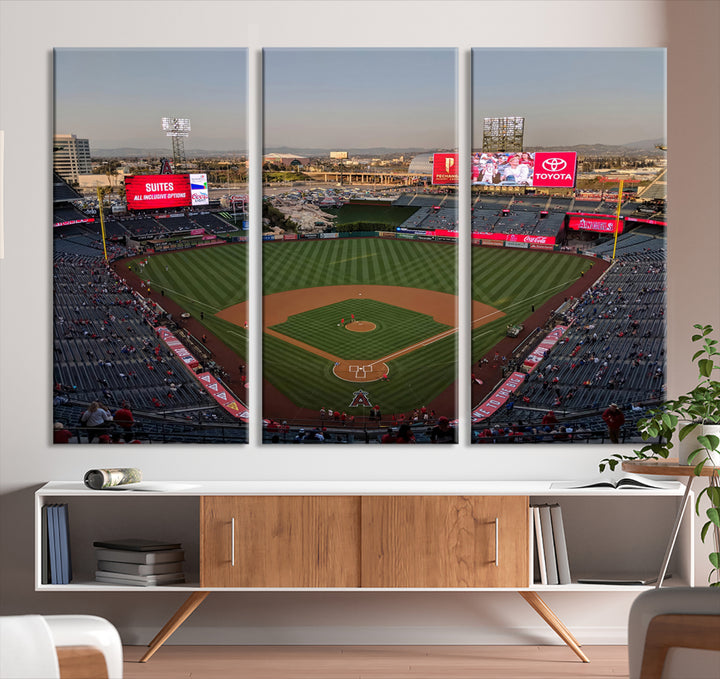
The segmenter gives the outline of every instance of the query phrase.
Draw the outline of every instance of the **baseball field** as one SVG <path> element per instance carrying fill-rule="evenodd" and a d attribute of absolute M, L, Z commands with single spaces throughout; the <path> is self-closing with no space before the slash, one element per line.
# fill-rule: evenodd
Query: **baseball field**
<path fill-rule="evenodd" d="M 295 409 L 316 411 L 321 407 L 346 410 L 356 390 L 363 389 L 386 412 L 405 412 L 421 405 L 429 406 L 456 382 L 456 247 L 452 244 L 373 238 L 344 239 L 263 243 L 263 377 L 282 398 L 276 403 L 266 395 L 262 414 L 273 417 L 293 417 L 293 413 L 278 412 L 292 402 Z M 506 325 L 526 320 L 532 310 L 573 283 L 589 264 L 586 260 L 557 253 L 499 248 L 473 248 L 472 313 L 472 350 L 474 362 L 504 337 Z M 247 245 L 230 245 L 151 256 L 140 275 L 187 311 L 213 334 L 243 360 L 247 354 L 246 302 L 247 296 Z"/>

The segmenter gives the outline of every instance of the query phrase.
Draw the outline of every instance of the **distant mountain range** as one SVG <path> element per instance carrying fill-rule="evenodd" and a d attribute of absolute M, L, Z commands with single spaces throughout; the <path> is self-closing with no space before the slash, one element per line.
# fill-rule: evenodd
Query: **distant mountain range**
<path fill-rule="evenodd" d="M 620 145 L 594 144 L 585 144 L 570 146 L 537 146 L 529 149 L 535 151 L 574 151 L 583 156 L 612 156 L 637 154 L 637 152 L 660 155 L 665 152 L 655 147 L 659 145 L 666 145 L 665 139 L 651 139 L 632 142 Z M 309 157 L 328 156 L 331 150 L 347 151 L 350 156 L 371 156 L 404 155 L 408 156 L 439 151 L 434 148 L 401 148 L 381 147 L 359 148 L 318 148 L 281 146 L 264 149 L 264 153 L 285 153 Z M 143 148 L 123 147 L 110 149 L 91 149 L 91 153 L 94 158 L 162 157 L 171 157 L 170 148 Z M 223 157 L 234 158 L 247 155 L 247 151 L 231 150 L 222 151 L 198 149 L 192 150 L 186 149 L 187 158 L 210 157 Z"/>
<path fill-rule="evenodd" d="M 532 148 L 533 151 L 574 151 L 583 156 L 606 156 L 636 154 L 639 152 L 659 155 L 666 152 L 655 147 L 660 146 L 666 146 L 666 141 L 662 139 L 653 139 L 632 142 L 620 145 L 594 144 L 585 144 L 570 146 L 549 146 L 545 147 L 537 146 Z"/>

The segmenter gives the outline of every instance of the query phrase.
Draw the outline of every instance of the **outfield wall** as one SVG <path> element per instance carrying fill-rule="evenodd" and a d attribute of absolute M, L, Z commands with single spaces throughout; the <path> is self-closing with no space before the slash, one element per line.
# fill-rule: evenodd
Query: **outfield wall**
<path fill-rule="evenodd" d="M 365 231 L 311 234 L 263 234 L 263 242 L 279 242 L 303 240 L 315 240 L 353 238 L 381 238 L 385 239 L 448 242 L 458 242 L 458 232 L 444 231 L 440 233 L 436 231 L 427 231 L 399 229 L 395 231 Z M 502 234 L 492 234 L 499 237 L 484 237 L 490 234 L 473 234 L 472 245 L 486 245 L 519 249 L 558 250 L 562 247 L 555 243 L 553 238 L 528 236 L 529 241 L 517 241 L 518 235 L 506 236 Z"/>

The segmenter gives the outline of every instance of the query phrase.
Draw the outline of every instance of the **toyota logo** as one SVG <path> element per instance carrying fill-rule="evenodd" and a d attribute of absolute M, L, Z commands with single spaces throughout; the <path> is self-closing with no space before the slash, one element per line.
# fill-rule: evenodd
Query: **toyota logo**
<path fill-rule="evenodd" d="M 543 161 L 542 164 L 543 169 L 549 172 L 558 172 L 563 170 L 567 167 L 567 163 L 564 159 L 555 157 L 551 157 Z"/>

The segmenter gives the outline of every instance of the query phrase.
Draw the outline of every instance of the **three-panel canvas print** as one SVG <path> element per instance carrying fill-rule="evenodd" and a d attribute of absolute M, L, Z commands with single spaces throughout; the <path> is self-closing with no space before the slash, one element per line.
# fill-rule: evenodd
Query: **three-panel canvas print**
<path fill-rule="evenodd" d="M 665 51 L 661 49 L 473 49 L 471 111 L 459 111 L 457 49 L 344 49 L 274 48 L 262 50 L 262 92 L 249 91 L 247 49 L 56 49 L 54 56 L 53 215 L 53 284 L 54 442 L 76 444 L 247 443 L 250 423 L 262 421 L 262 444 L 456 444 L 461 437 L 475 444 L 610 444 L 640 441 L 636 423 L 664 399 L 666 222 Z M 260 361 L 261 403 L 249 401 L 249 343 L 263 338 L 252 360 Z M 459 120 L 472 120 L 471 149 L 460 149 Z M 262 97 L 261 130 L 248 130 L 248 111 Z M 262 180 L 260 205 L 249 202 L 252 168 Z M 249 328 L 251 300 L 260 307 L 262 329 Z M 251 135 L 262 135 L 262 158 L 248 154 Z M 458 412 L 459 390 L 471 394 L 471 412 Z M 468 300 L 470 314 L 460 314 L 459 299 Z"/>

